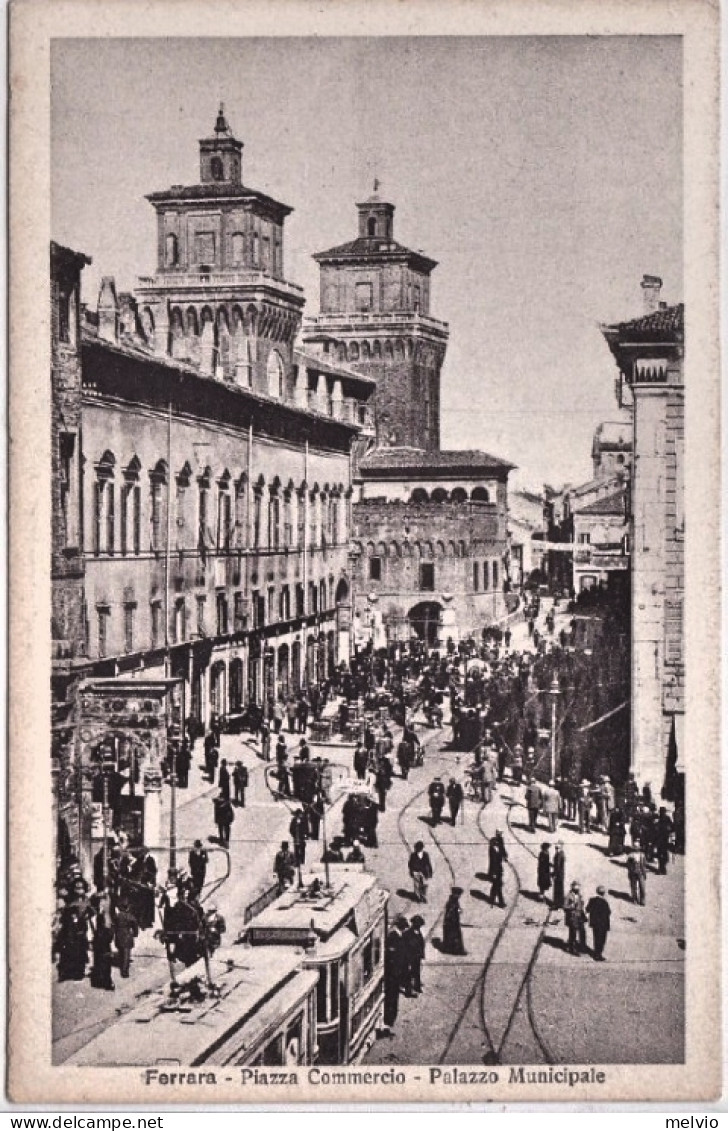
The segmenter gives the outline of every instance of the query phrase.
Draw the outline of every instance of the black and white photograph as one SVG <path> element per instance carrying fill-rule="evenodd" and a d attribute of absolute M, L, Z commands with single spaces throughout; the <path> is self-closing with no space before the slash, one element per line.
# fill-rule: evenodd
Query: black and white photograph
<path fill-rule="evenodd" d="M 40 669 L 34 789 L 48 808 L 48 836 L 36 841 L 48 914 L 32 920 L 49 1009 L 49 1067 L 87 1085 L 124 1069 L 139 1102 L 261 1098 L 330 1100 L 367 1083 L 422 1099 L 601 1098 L 627 1065 L 677 1079 L 688 1063 L 690 994 L 691 876 L 716 864 L 695 807 L 718 805 L 717 746 L 695 771 L 687 619 L 691 596 L 687 559 L 717 552 L 689 544 L 711 527 L 691 505 L 686 400 L 715 397 L 708 366 L 692 369 L 684 38 L 679 34 L 371 34 L 229 34 L 212 23 L 205 35 L 144 34 L 137 19 L 133 33 L 58 35 L 48 42 L 49 233 L 46 278 L 36 280 L 51 364 L 37 379 L 46 403 L 36 425 L 48 533 L 34 585 L 50 592 Z M 715 906 L 704 903 L 706 931 L 715 928 Z M 708 621 L 718 594 L 703 586 Z"/>

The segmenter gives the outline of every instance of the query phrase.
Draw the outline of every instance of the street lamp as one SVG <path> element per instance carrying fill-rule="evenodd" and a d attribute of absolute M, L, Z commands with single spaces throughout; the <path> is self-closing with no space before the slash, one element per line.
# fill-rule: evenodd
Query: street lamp
<path fill-rule="evenodd" d="M 550 780 L 555 780 L 556 774 L 557 748 L 557 733 L 556 729 L 558 696 L 560 695 L 560 688 L 557 676 L 554 674 L 549 692 L 552 700 L 551 705 L 551 767 Z"/>

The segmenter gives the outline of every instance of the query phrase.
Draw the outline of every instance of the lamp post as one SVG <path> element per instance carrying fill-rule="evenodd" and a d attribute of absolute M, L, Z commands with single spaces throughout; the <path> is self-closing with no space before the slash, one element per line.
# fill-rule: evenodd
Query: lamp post
<path fill-rule="evenodd" d="M 556 776 L 557 748 L 557 732 L 556 728 L 558 695 L 560 695 L 560 687 L 556 675 L 554 675 L 549 692 L 552 701 L 551 704 L 551 767 L 550 780 L 554 780 Z"/>

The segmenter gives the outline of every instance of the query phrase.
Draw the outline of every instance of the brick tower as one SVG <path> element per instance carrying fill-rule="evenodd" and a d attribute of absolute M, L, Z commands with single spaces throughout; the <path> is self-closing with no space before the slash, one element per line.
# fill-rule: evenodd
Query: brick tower
<path fill-rule="evenodd" d="M 393 233 L 394 206 L 378 197 L 376 181 L 374 195 L 358 205 L 358 238 L 313 256 L 320 265 L 320 315 L 306 320 L 303 336 L 307 346 L 377 380 L 376 424 L 377 445 L 438 449 L 440 430 L 440 375 L 449 333 L 447 324 L 430 317 L 430 276 L 437 262 L 396 242 Z"/>
<path fill-rule="evenodd" d="M 221 105 L 212 136 L 199 141 L 200 184 L 173 187 L 147 196 L 158 214 L 158 267 L 154 276 L 140 280 L 137 292 L 144 328 L 157 353 L 192 362 L 216 379 L 232 381 L 266 395 L 284 397 L 293 393 L 293 342 L 299 327 L 304 299 L 302 289 L 285 280 L 283 264 L 283 223 L 293 209 L 242 183 L 242 143 L 233 136 Z"/>

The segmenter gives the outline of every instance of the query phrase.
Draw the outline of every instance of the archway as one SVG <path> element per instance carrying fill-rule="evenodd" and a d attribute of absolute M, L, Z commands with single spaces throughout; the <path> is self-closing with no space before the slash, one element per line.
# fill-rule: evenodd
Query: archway
<path fill-rule="evenodd" d="M 226 666 L 224 661 L 218 661 L 212 665 L 210 672 L 210 705 L 211 713 L 215 715 L 219 718 L 226 714 Z"/>
<path fill-rule="evenodd" d="M 438 642 L 438 633 L 442 608 L 439 602 L 431 601 L 420 603 L 411 608 L 408 614 L 409 623 L 414 634 L 429 647 L 435 647 Z"/>

